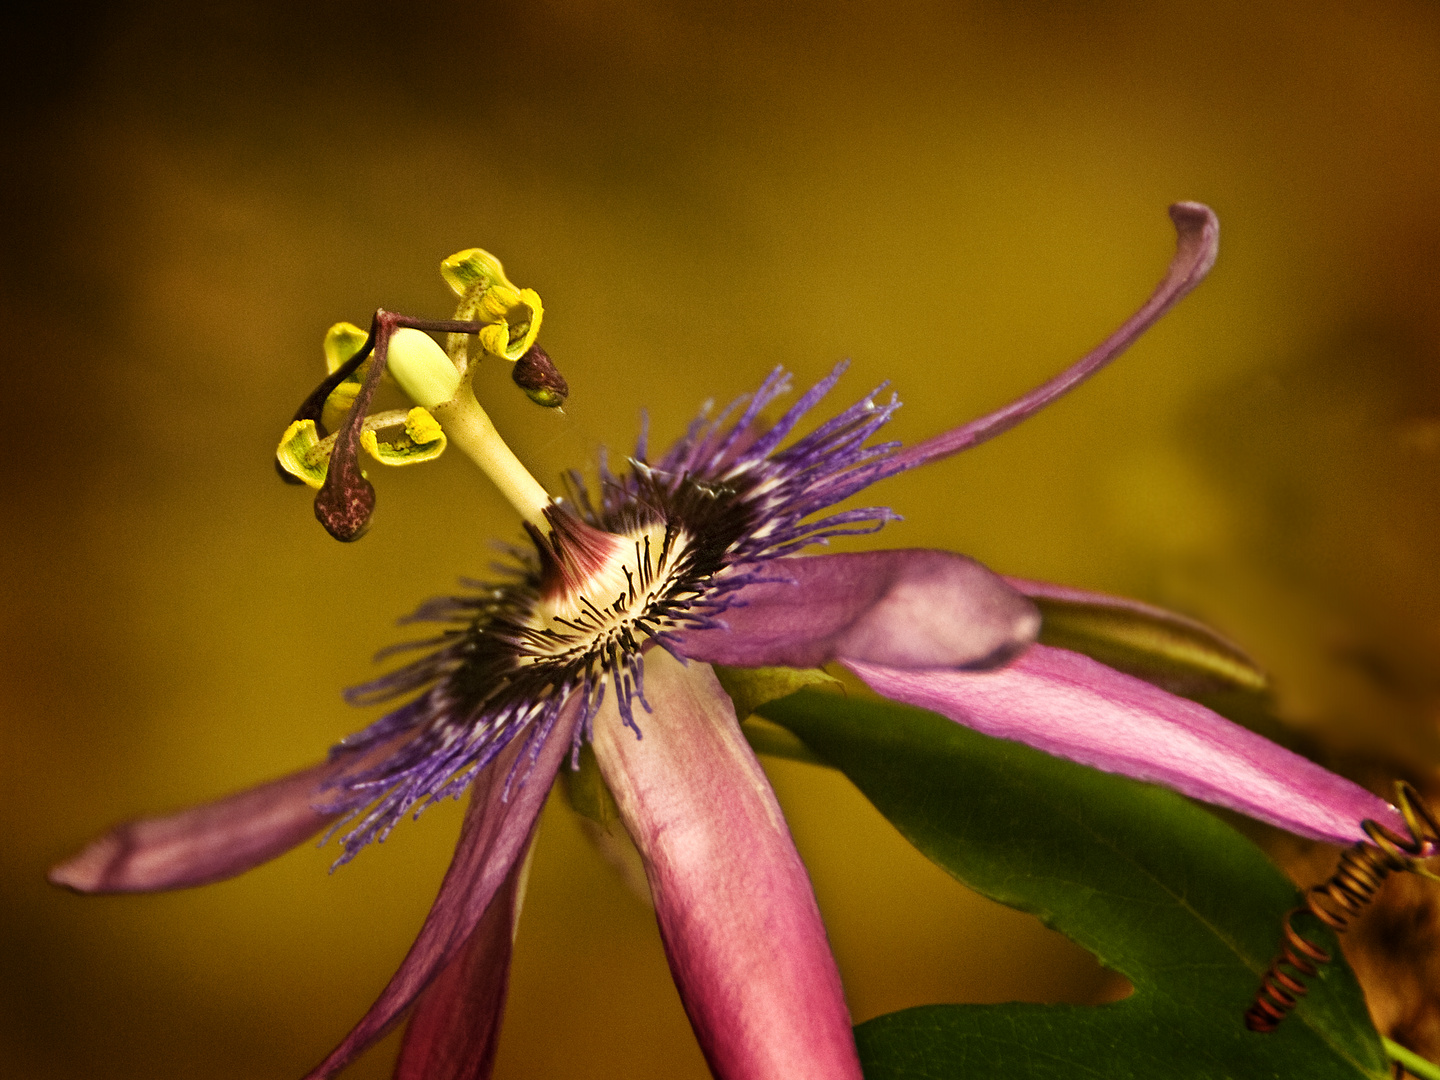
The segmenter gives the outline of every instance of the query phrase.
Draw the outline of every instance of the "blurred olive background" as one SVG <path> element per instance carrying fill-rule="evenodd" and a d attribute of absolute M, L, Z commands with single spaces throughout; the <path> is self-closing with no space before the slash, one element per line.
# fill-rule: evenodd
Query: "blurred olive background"
<path fill-rule="evenodd" d="M 1246 643 L 1276 676 L 1287 718 L 1328 746 L 1434 770 L 1440 636 L 1436 483 L 1440 452 L 1440 15 L 1431 3 L 631 3 L 255 2 L 50 5 L 7 30 L 0 278 L 6 411 L 0 783 L 0 1075 L 19 1077 L 298 1077 L 360 1016 L 405 952 L 445 868 L 461 808 L 441 806 L 331 877 L 329 850 L 305 848 L 235 881 L 171 896 L 83 899 L 47 887 L 43 869 L 113 821 L 201 800 L 303 765 L 366 720 L 339 701 L 412 604 L 486 568 L 491 537 L 515 538 L 518 519 L 459 456 L 421 469 L 381 471 L 375 528 L 355 546 L 334 544 L 312 519 L 307 492 L 279 484 L 269 460 L 289 414 L 323 372 L 319 342 L 328 324 L 385 307 L 444 317 L 453 303 L 436 266 L 452 250 L 482 244 L 546 301 L 545 343 L 574 389 L 565 417 L 531 407 L 493 365 L 478 380 L 500 428 L 542 481 L 631 441 L 643 405 L 663 442 L 710 396 L 726 401 L 782 362 L 807 383 L 851 356 L 838 404 L 889 378 L 907 403 L 892 430 L 910 441 L 1005 402 L 1088 349 L 1147 295 L 1172 252 L 1169 201 L 1207 200 L 1223 218 L 1222 256 L 1212 280 L 1100 379 L 1001 440 L 875 491 L 906 520 L 854 545 L 939 545 L 972 553 L 1002 571 L 1132 594 L 1205 617 Z M 782 762 L 772 774 L 813 875 L 857 1019 L 928 1001 L 1094 1001 L 1117 991 L 1096 963 L 1034 921 L 975 898 L 924 862 L 836 774 Z M 565 806 L 549 807 L 519 936 L 499 1077 L 703 1077 L 647 911 L 588 844 Z M 350 1074 L 388 1076 L 393 1037 Z"/>

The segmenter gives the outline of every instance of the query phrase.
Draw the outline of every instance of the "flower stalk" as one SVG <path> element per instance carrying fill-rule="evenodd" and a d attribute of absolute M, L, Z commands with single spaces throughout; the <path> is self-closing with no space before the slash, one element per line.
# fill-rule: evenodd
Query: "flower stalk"
<path fill-rule="evenodd" d="M 463 380 L 454 397 L 434 407 L 432 412 L 453 445 L 470 457 L 526 522 L 548 536 L 551 527 L 543 512 L 554 501 L 528 471 L 500 436 L 489 416 L 476 400 L 468 380 Z"/>

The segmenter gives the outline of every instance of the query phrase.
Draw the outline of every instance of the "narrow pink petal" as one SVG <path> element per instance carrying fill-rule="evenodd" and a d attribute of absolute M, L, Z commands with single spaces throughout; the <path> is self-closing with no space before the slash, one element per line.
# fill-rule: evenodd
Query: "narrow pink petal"
<path fill-rule="evenodd" d="M 905 450 L 880 465 L 886 475 L 953 455 L 1003 433 L 1065 394 L 1115 359 L 1175 304 L 1201 282 L 1213 265 L 1218 252 L 1219 221 L 1208 207 L 1191 201 L 1174 204 L 1168 209 L 1177 234 L 1177 248 L 1165 276 L 1145 304 L 1090 353 L 1058 375 L 1000 409 Z"/>
<path fill-rule="evenodd" d="M 806 556 L 777 560 L 766 569 L 792 579 L 792 583 L 758 583 L 736 591 L 738 605 L 722 613 L 725 629 L 674 632 L 676 651 L 690 658 L 737 667 L 775 666 L 816 667 L 839 657 L 902 668 L 983 667 L 1004 663 L 1033 642 L 1041 621 L 1035 606 L 992 571 L 962 555 L 928 549 L 900 549 L 851 554 Z"/>
<path fill-rule="evenodd" d="M 422 994 L 407 1025 L 393 1080 L 488 1080 L 493 1069 L 507 990 L 513 938 L 526 859 L 518 859 L 465 945 Z"/>
<path fill-rule="evenodd" d="M 718 1080 L 859 1080 L 861 1073 L 840 980 L 806 873 L 768 781 L 740 731 L 730 702 L 707 665 L 684 666 L 659 649 L 645 657 L 645 694 L 654 712 L 636 714 L 643 738 L 624 726 L 616 708 L 608 702 L 594 720 L 594 748 L 603 774 L 643 858 L 671 970 L 706 1059 Z"/>
<path fill-rule="evenodd" d="M 937 712 L 986 734 L 1022 742 L 1046 752 L 1106 771 L 1164 785 L 1194 798 L 1223 806 L 1305 837 L 1343 844 L 1366 838 L 1359 824 L 1367 817 L 1403 833 L 1404 821 L 1394 808 L 1366 790 L 1196 704 L 1070 651 L 1037 645 L 1011 666 L 994 672 L 963 674 L 946 671 L 906 671 L 862 663 L 848 664 L 871 687 L 885 697 Z"/>
<path fill-rule="evenodd" d="M 136 820 L 118 826 L 49 871 L 49 881 L 85 893 L 150 892 L 201 885 L 231 877 L 278 856 L 320 831 L 338 815 L 319 812 L 310 805 L 329 776 L 353 764 L 353 759 L 324 764 L 170 816 Z"/>
<path fill-rule="evenodd" d="M 525 851 L 561 761 L 568 754 L 578 710 L 574 701 L 566 706 L 531 766 L 523 737 L 517 738 L 476 778 L 458 846 L 435 901 L 409 953 L 376 1002 L 336 1049 L 305 1078 L 315 1080 L 333 1076 L 393 1027 L 403 1013 L 464 947 Z M 512 766 L 522 754 L 526 755 L 506 796 L 506 783 Z"/>

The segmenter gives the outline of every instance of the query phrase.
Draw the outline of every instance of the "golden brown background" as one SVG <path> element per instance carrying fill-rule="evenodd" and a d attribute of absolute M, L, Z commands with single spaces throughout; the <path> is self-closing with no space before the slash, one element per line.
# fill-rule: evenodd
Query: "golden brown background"
<path fill-rule="evenodd" d="M 783 362 L 807 382 L 850 355 L 844 402 L 888 377 L 908 402 L 893 430 L 911 440 L 1004 402 L 1091 346 L 1149 292 L 1172 248 L 1164 206 L 1179 197 L 1209 201 L 1223 218 L 1222 256 L 1212 279 L 1111 372 L 1003 440 L 875 492 L 907 517 L 871 543 L 953 546 L 1005 571 L 1129 593 L 1203 615 L 1241 638 L 1277 676 L 1289 716 L 1333 745 L 1434 765 L 1440 636 L 1436 484 L 1440 452 L 1440 15 L 1432 3 L 766 3 L 255 3 L 50 5 L 7 31 L 0 274 L 5 414 L 0 853 L 0 1073 L 7 1077 L 296 1078 L 332 1046 L 378 992 L 417 929 L 447 861 L 460 808 L 440 807 L 332 877 L 328 852 L 306 848 L 233 882 L 170 896 L 81 899 L 48 888 L 43 868 L 108 823 L 215 795 L 307 763 L 365 720 L 338 700 L 413 603 L 485 568 L 490 537 L 513 538 L 517 519 L 460 458 L 380 477 L 376 527 L 356 546 L 335 545 L 313 521 L 305 492 L 278 484 L 269 459 L 284 422 L 321 371 L 320 335 L 337 318 L 364 322 L 376 305 L 444 317 L 451 302 L 435 268 L 453 250 L 479 243 L 546 299 L 545 341 L 575 391 L 564 419 L 534 410 L 494 371 L 484 377 L 498 424 L 542 480 L 630 440 L 643 404 L 663 440 L 708 396 L 728 399 Z M 975 898 L 917 857 L 837 775 L 782 763 L 772 773 L 817 888 L 857 1019 L 924 1001 L 1093 1000 L 1111 987 L 1095 963 L 1033 921 Z M 499 1077 L 698 1077 L 704 1075 L 646 911 L 553 804 L 544 823 L 520 934 Z M 350 1074 L 387 1076 L 393 1038 Z"/>

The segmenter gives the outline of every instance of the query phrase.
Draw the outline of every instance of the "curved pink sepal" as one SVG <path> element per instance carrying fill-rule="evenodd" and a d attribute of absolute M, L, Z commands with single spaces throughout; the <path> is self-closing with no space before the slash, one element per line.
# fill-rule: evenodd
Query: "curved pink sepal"
<path fill-rule="evenodd" d="M 165 817 L 147 818 L 124 823 L 87 845 L 78 854 L 50 869 L 50 882 L 86 893 L 152 892 L 201 885 L 232 877 L 274 858 L 313 836 L 339 815 L 316 810 L 311 806 L 327 779 L 354 762 L 345 760 L 318 765 L 242 792 Z"/>
<path fill-rule="evenodd" d="M 1032 603 L 983 565 L 963 555 L 928 549 L 894 549 L 852 554 L 803 556 L 777 560 L 767 567 L 773 576 L 790 578 L 790 582 L 765 582 L 746 586 L 735 593 L 736 605 L 721 614 L 725 629 L 673 631 L 675 651 L 692 659 L 738 667 L 781 666 L 810 669 L 841 657 L 902 668 L 958 667 L 981 668 L 1004 663 L 1033 642 L 1040 625 L 1040 615 Z"/>
<path fill-rule="evenodd" d="M 607 702 L 594 721 L 594 748 L 603 774 L 644 861 L 671 970 L 705 1057 L 718 1080 L 861 1080 L 848 1009 L 807 874 L 763 771 L 740 731 L 732 705 L 707 665 L 683 666 L 660 649 L 646 656 L 644 685 L 653 713 L 636 712 L 642 738 L 623 726 L 617 710 Z"/>
<path fill-rule="evenodd" d="M 527 848 L 540 812 L 561 762 L 569 752 L 578 710 L 574 699 L 563 710 L 531 765 L 527 740 L 519 735 L 475 778 L 459 843 L 433 906 L 404 961 L 368 1012 L 332 1053 L 305 1078 L 320 1080 L 334 1075 L 393 1027 L 399 1018 L 464 947 Z M 514 763 L 524 755 L 523 759 L 506 794 L 507 779 Z"/>
<path fill-rule="evenodd" d="M 1211 208 L 1195 202 L 1177 202 L 1168 208 L 1176 234 L 1176 249 L 1166 273 L 1147 301 L 1102 343 L 1064 371 L 1001 408 L 901 451 L 878 467 L 889 474 L 948 457 L 1000 435 L 1078 386 L 1119 356 L 1175 304 L 1199 284 L 1213 266 L 1218 254 L 1219 222 Z"/>
<path fill-rule="evenodd" d="M 526 858 L 519 858 L 465 945 L 422 994 L 408 1022 L 394 1073 L 394 1080 L 488 1080 L 493 1069 L 506 996 L 514 930 L 518 915 Z"/>
<path fill-rule="evenodd" d="M 1194 798 L 1223 806 L 1306 837 L 1344 845 L 1366 837 L 1359 823 L 1368 817 L 1402 833 L 1405 823 L 1396 809 L 1366 790 L 1196 704 L 1068 650 L 1036 645 L 1012 666 L 993 672 L 966 675 L 945 671 L 906 671 L 861 663 L 847 665 L 880 695 L 933 711 L 987 734 L 1021 742 L 1046 752 L 1106 771 L 1164 785 Z"/>

